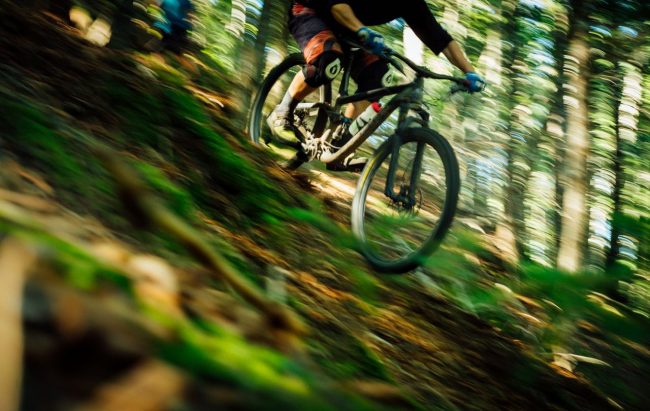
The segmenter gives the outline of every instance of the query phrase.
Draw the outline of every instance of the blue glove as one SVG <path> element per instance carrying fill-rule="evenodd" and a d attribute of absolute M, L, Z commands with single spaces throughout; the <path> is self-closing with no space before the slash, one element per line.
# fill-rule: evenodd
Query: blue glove
<path fill-rule="evenodd" d="M 381 55 L 385 48 L 384 38 L 378 33 L 371 29 L 366 27 L 363 27 L 356 32 L 358 37 L 362 42 L 365 47 L 374 54 Z"/>
<path fill-rule="evenodd" d="M 467 72 L 465 76 L 467 83 L 467 90 L 471 93 L 481 91 L 485 88 L 486 84 L 484 80 L 477 74 L 473 72 Z"/>

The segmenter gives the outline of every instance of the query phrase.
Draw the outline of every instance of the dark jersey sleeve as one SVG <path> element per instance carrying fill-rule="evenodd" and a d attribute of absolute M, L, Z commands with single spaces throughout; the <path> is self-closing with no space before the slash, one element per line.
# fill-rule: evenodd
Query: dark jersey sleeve
<path fill-rule="evenodd" d="M 446 48 L 449 43 L 453 40 L 446 30 L 438 23 L 426 4 L 425 0 L 418 0 L 411 2 L 413 6 L 404 8 L 403 17 L 405 21 L 424 44 L 436 54 L 438 54 Z"/>
<path fill-rule="evenodd" d="M 326 2 L 329 10 L 330 8 L 338 4 L 346 4 L 350 5 L 350 0 L 327 0 Z"/>

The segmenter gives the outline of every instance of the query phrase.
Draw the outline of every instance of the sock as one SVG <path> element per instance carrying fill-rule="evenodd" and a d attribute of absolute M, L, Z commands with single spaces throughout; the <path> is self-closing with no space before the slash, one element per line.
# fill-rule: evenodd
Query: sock
<path fill-rule="evenodd" d="M 298 105 L 299 101 L 294 99 L 292 95 L 287 91 L 284 96 L 282 101 L 280 103 L 276 108 L 277 111 L 283 113 L 292 113 L 296 107 Z"/>

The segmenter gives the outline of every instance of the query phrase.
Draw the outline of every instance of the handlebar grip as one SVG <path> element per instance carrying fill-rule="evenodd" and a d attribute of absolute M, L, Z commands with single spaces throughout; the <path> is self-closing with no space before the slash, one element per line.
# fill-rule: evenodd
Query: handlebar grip
<path fill-rule="evenodd" d="M 469 82 L 465 81 L 462 83 L 457 83 L 453 85 L 450 89 L 450 93 L 453 94 L 463 91 L 467 92 L 468 90 Z"/>

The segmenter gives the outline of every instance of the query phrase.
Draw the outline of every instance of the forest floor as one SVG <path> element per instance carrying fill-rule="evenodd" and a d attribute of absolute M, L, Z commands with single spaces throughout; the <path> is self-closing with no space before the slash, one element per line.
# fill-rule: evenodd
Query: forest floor
<path fill-rule="evenodd" d="M 35 255 L 34 263 L 6 274 L 25 279 L 23 326 L 25 355 L 22 410 L 70 410 L 334 409 L 553 410 L 642 409 L 650 403 L 650 353 L 647 348 L 650 326 L 592 289 L 593 282 L 549 282 L 547 276 L 560 274 L 535 268 L 515 268 L 502 261 L 485 235 L 457 225 L 443 247 L 421 271 L 400 277 L 375 275 L 355 251 L 348 227 L 354 175 L 330 176 L 317 167 L 290 174 L 279 168 L 228 121 L 238 114 L 229 103 L 231 84 L 197 54 L 194 74 L 169 55 L 166 61 L 143 53 L 115 51 L 93 47 L 80 40 L 76 32 L 55 16 L 23 10 L 3 0 L 0 9 L 0 114 L 0 229 L 4 234 L 0 249 L 0 263 Z M 132 202 L 123 204 L 124 192 L 91 147 L 99 141 L 131 168 L 173 212 L 193 227 L 239 274 L 273 300 L 286 304 L 305 324 L 306 331 L 287 334 L 210 269 L 183 247 L 186 243 L 147 224 Z M 625 333 L 612 324 L 630 325 Z"/>

